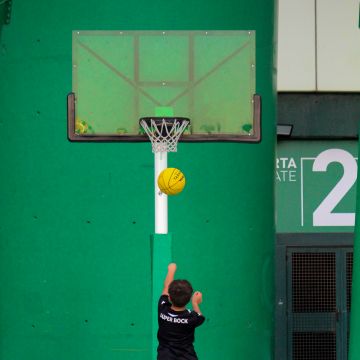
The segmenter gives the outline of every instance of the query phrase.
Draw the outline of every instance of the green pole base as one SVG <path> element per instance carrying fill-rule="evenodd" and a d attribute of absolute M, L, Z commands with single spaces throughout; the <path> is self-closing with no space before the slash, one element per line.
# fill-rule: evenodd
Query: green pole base
<path fill-rule="evenodd" d="M 162 292 L 165 278 L 166 277 L 168 264 L 172 262 L 172 234 L 152 234 L 150 238 L 151 246 L 151 257 L 152 301 L 152 359 L 157 360 L 157 350 L 158 342 L 157 338 L 158 324 L 157 312 L 158 300 Z"/>

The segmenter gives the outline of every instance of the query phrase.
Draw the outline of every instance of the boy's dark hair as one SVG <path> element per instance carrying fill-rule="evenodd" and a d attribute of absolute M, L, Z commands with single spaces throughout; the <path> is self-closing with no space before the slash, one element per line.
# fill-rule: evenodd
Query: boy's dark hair
<path fill-rule="evenodd" d="M 170 299 L 173 305 L 178 307 L 182 307 L 186 305 L 190 300 L 193 292 L 193 289 L 189 281 L 185 280 L 175 280 L 170 283 L 168 291 L 169 293 Z"/>

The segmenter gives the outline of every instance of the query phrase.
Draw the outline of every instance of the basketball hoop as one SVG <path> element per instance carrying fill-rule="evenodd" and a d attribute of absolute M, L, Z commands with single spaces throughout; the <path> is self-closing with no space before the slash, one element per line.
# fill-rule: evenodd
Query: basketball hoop
<path fill-rule="evenodd" d="M 179 117 L 144 117 L 138 121 L 150 139 L 152 145 L 152 149 L 153 153 L 164 152 L 177 152 L 177 144 L 180 137 L 183 132 L 190 122 L 189 118 Z"/>

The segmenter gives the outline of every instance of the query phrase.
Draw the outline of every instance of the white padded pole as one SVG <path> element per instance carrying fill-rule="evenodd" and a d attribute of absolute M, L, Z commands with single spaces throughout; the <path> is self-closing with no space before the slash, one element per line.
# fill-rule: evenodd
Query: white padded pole
<path fill-rule="evenodd" d="M 155 167 L 154 165 L 155 171 L 155 182 L 154 186 L 155 190 L 155 234 L 168 234 L 168 196 L 160 191 L 157 182 L 158 177 L 162 170 L 167 169 L 167 152 L 154 152 Z"/>

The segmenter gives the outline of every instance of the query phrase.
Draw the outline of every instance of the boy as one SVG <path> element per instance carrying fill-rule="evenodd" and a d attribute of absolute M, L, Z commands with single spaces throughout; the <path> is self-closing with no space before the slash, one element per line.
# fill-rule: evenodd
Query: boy
<path fill-rule="evenodd" d="M 197 291 L 192 295 L 193 291 L 191 284 L 186 280 L 174 280 L 174 276 L 176 271 L 176 264 L 172 263 L 168 265 L 168 272 L 164 284 L 164 288 L 158 304 L 158 321 L 159 325 L 158 336 L 159 343 L 157 360 L 194 360 L 198 359 L 193 345 L 195 328 L 203 323 L 205 319 L 200 310 L 199 305 L 202 301 L 202 294 Z M 186 310 L 186 306 L 192 297 L 192 305 L 194 311 Z"/>

